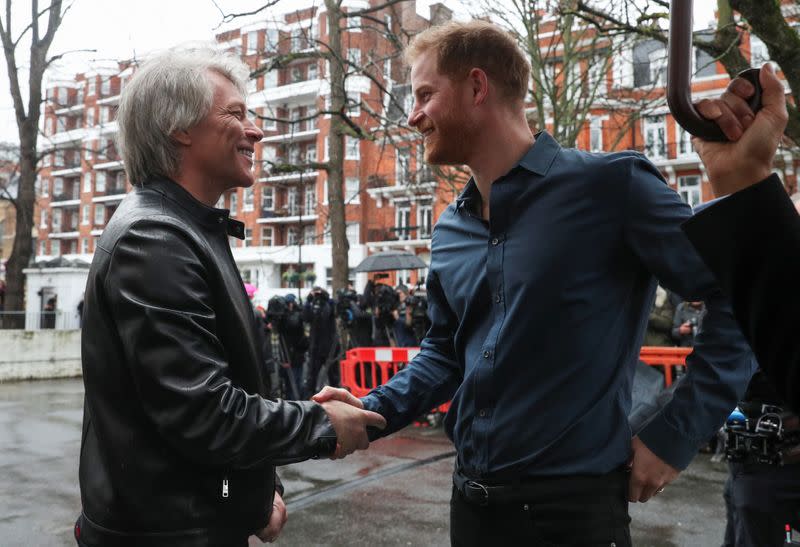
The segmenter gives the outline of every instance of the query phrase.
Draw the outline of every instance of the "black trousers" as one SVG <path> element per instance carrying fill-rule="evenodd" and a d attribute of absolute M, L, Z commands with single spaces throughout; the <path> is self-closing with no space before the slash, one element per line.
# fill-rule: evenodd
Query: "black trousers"
<path fill-rule="evenodd" d="M 450 533 L 452 546 L 459 547 L 494 545 L 552 547 L 558 546 L 615 547 L 631 547 L 628 508 L 628 472 L 617 471 L 601 477 L 572 477 L 544 479 L 542 484 L 532 484 L 530 499 L 517 502 L 497 503 L 481 506 L 468 501 L 454 485 L 451 501 Z"/>
<path fill-rule="evenodd" d="M 729 476 L 725 486 L 724 495 L 727 513 L 727 523 L 723 547 L 780 547 L 784 545 L 785 525 L 788 524 L 796 529 L 800 529 L 800 464 L 788 465 L 784 467 L 739 463 L 729 463 Z"/>

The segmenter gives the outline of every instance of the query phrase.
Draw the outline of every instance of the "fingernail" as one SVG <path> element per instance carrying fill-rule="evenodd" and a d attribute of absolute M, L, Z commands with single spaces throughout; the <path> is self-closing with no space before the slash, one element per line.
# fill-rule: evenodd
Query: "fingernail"
<path fill-rule="evenodd" d="M 708 117 L 713 119 L 718 117 L 722 114 L 721 110 L 717 105 L 712 103 L 709 108 L 708 115 Z"/>
<path fill-rule="evenodd" d="M 771 62 L 766 62 L 768 63 L 765 63 L 764 67 L 767 72 L 771 74 L 774 74 L 774 69 Z"/>

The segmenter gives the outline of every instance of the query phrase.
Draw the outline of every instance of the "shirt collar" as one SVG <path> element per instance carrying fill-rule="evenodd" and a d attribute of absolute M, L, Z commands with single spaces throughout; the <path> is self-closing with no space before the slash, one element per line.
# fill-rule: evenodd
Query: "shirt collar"
<path fill-rule="evenodd" d="M 152 189 L 178 204 L 194 218 L 209 227 L 223 227 L 228 235 L 244 240 L 244 223 L 229 217 L 229 210 L 210 207 L 200 202 L 179 184 L 165 177 L 158 177 L 148 180 L 142 187 L 146 189 Z"/>
<path fill-rule="evenodd" d="M 535 141 L 519 162 L 509 171 L 509 173 L 518 167 L 523 168 L 535 174 L 542 176 L 546 176 L 553 162 L 561 147 L 546 131 L 541 131 L 535 135 Z M 466 207 L 470 210 L 474 210 L 476 200 L 480 200 L 480 196 L 476 184 L 471 176 L 465 187 L 456 200 L 456 211 Z"/>

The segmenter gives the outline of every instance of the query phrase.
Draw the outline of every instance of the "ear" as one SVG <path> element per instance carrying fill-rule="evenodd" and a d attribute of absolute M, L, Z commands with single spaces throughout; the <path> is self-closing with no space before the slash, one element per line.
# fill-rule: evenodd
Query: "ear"
<path fill-rule="evenodd" d="M 184 130 L 174 131 L 171 135 L 172 139 L 185 146 L 191 146 L 192 140 L 190 135 L 188 131 Z"/>
<path fill-rule="evenodd" d="M 488 77 L 483 69 L 474 68 L 469 71 L 468 80 L 471 87 L 473 105 L 477 106 L 483 104 L 488 100 L 489 92 L 489 82 Z"/>

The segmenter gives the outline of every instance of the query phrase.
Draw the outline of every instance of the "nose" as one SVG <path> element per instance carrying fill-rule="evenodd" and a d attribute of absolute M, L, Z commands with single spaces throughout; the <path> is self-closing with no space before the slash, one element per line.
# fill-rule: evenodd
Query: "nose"
<path fill-rule="evenodd" d="M 408 116 L 407 123 L 410 127 L 415 127 L 419 124 L 423 117 L 423 112 L 417 108 L 416 101 L 411 111 Z"/>
<path fill-rule="evenodd" d="M 261 141 L 264 137 L 263 131 L 255 125 L 250 117 L 246 117 L 244 125 L 245 133 L 248 139 L 255 143 Z"/>

